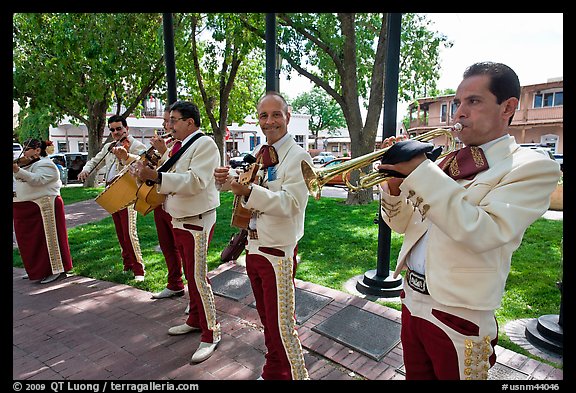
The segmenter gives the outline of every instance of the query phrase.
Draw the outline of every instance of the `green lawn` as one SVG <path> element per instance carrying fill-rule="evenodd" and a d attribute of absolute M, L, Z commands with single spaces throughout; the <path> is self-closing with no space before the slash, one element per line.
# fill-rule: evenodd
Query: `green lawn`
<path fill-rule="evenodd" d="M 318 201 L 310 198 L 306 214 L 305 235 L 299 244 L 300 262 L 296 278 L 342 291 L 344 282 L 377 267 L 378 226 L 374 222 L 379 206 L 377 201 L 367 205 L 355 206 L 346 205 L 344 199 L 332 198 L 323 198 Z M 560 292 L 555 284 L 562 279 L 562 254 L 563 222 L 541 218 L 528 228 L 520 247 L 513 256 L 512 266 L 501 307 L 496 314 L 500 329 L 499 345 L 531 357 L 535 357 L 509 340 L 502 329 L 506 323 L 515 319 L 534 318 L 547 314 L 558 314 L 560 306 Z M 69 240 L 74 263 L 74 274 L 130 285 L 152 292 L 160 291 L 166 285 L 166 267 L 162 254 L 156 251 L 158 242 L 152 213 L 145 216 L 138 215 L 138 230 L 143 256 L 146 263 L 146 281 L 137 283 L 123 273 L 119 247 L 111 216 L 99 222 L 69 229 Z M 236 229 L 230 226 L 232 199 L 232 194 L 224 192 L 221 196 L 221 205 L 217 210 L 217 223 L 208 256 L 209 270 L 215 269 L 220 263 L 219 255 Z M 103 188 L 66 187 L 61 190 L 65 204 L 95 197 Z M 402 240 L 402 236 L 392 232 L 390 270 L 394 269 Z M 13 266 L 23 267 L 18 250 L 13 250 Z M 377 302 L 396 309 L 401 309 L 398 302 Z"/>

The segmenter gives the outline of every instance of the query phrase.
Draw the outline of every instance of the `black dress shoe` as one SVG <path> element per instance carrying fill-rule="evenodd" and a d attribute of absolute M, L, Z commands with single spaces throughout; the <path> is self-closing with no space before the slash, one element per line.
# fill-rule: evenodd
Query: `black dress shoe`
<path fill-rule="evenodd" d="M 63 278 L 67 276 L 66 275 L 65 273 L 56 273 L 58 274 L 53 274 L 47 277 L 40 281 L 41 284 L 44 284 L 52 282 L 58 280 L 59 278 Z"/>

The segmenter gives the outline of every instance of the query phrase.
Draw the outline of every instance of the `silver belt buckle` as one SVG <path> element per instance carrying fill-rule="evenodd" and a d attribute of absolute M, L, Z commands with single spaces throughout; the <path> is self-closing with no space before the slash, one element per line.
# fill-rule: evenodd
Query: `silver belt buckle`
<path fill-rule="evenodd" d="M 417 273 L 410 270 L 408 270 L 408 276 L 407 274 L 408 284 L 409 286 L 416 291 L 428 295 L 429 293 L 427 289 L 426 284 L 425 276 Z"/>

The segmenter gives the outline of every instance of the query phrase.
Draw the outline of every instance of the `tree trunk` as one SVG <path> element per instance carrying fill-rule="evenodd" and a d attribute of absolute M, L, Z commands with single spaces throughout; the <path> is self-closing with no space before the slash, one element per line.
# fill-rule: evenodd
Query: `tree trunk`
<path fill-rule="evenodd" d="M 88 131 L 88 159 L 90 159 L 96 155 L 102 148 L 103 144 L 103 138 L 104 128 L 106 124 L 106 118 L 107 104 L 105 100 L 93 102 L 89 109 L 89 116 L 86 124 Z M 84 187 L 96 187 L 96 174 L 99 170 L 95 169 L 92 174 L 88 177 L 84 183 Z"/>

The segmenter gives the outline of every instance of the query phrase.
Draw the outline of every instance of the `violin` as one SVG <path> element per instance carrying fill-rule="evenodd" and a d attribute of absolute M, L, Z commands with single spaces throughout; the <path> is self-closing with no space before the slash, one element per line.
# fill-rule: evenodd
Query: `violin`
<path fill-rule="evenodd" d="M 126 142 L 127 136 L 125 133 L 124 136 L 120 139 L 109 145 L 108 150 L 109 152 L 112 151 L 113 148 L 120 145 L 121 143 L 122 145 L 125 140 Z"/>
<path fill-rule="evenodd" d="M 23 168 L 32 164 L 40 160 L 40 157 L 29 157 L 23 156 L 22 156 L 12 162 L 16 164 L 21 168 Z"/>

